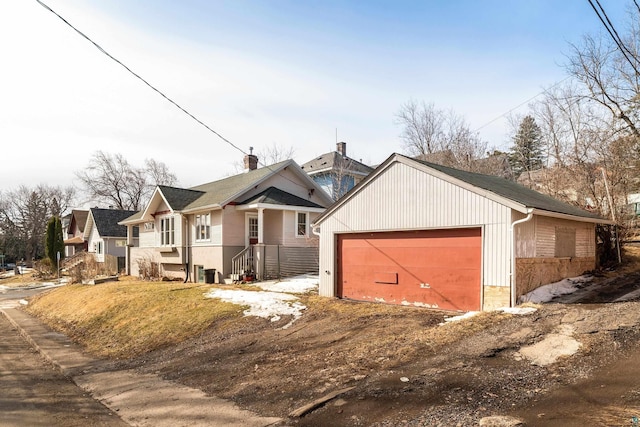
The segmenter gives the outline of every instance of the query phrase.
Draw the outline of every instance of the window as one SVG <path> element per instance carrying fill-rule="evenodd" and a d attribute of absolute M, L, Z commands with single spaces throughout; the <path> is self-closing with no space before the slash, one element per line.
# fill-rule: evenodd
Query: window
<path fill-rule="evenodd" d="M 258 218 L 253 216 L 250 216 L 248 220 L 249 222 L 249 238 L 252 239 L 258 239 Z"/>
<path fill-rule="evenodd" d="M 165 246 L 170 245 L 175 245 L 174 221 L 174 217 L 167 217 L 160 220 L 160 227 L 161 245 Z"/>
<path fill-rule="evenodd" d="M 196 215 L 195 219 L 196 235 L 195 237 L 196 241 L 206 241 L 210 240 L 210 214 L 203 214 L 201 215 Z"/>
<path fill-rule="evenodd" d="M 115 242 L 115 246 L 118 247 L 125 247 L 126 245 L 126 240 L 116 240 Z"/>
<path fill-rule="evenodd" d="M 307 234 L 307 213 L 303 212 L 297 212 L 296 215 L 296 236 L 301 237 L 306 236 Z"/>
<path fill-rule="evenodd" d="M 102 254 L 103 252 L 103 243 L 102 241 L 98 241 L 94 243 L 94 248 L 96 253 L 98 254 Z"/>
<path fill-rule="evenodd" d="M 575 257 L 576 253 L 576 230 L 572 228 L 556 227 L 555 232 L 555 257 Z"/>
<path fill-rule="evenodd" d="M 144 231 L 150 231 L 154 230 L 154 223 L 152 222 L 146 222 L 148 223 L 144 223 L 144 228 L 143 226 Z"/>

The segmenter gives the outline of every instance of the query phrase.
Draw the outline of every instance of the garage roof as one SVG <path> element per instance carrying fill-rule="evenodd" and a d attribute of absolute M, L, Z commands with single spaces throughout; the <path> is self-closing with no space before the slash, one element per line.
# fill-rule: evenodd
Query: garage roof
<path fill-rule="evenodd" d="M 441 178 L 452 183 L 463 186 L 471 191 L 484 193 L 487 197 L 494 198 L 499 202 L 512 201 L 524 212 L 531 210 L 540 215 L 549 215 L 553 213 L 561 215 L 598 223 L 612 224 L 613 222 L 598 215 L 560 201 L 514 182 L 500 177 L 470 172 L 443 166 L 411 158 L 394 153 L 373 172 L 342 198 L 327 209 L 314 223 L 318 225 L 335 210 L 394 163 L 399 162 L 419 167 L 427 172 L 431 171 L 436 173 Z"/>

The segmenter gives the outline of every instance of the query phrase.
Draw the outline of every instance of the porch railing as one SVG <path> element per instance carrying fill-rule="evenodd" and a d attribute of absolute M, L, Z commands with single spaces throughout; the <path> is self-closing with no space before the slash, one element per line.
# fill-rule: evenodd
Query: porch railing
<path fill-rule="evenodd" d="M 232 280 L 242 280 L 242 276 L 248 273 L 253 274 L 256 280 L 269 280 L 309 273 L 318 274 L 318 247 L 295 247 L 276 245 L 253 245 L 242 250 L 239 254 L 232 258 Z"/>
<path fill-rule="evenodd" d="M 233 280 L 241 280 L 241 276 L 245 274 L 254 272 L 254 246 L 251 245 L 242 250 L 242 251 L 232 258 L 232 271 L 231 275 Z"/>

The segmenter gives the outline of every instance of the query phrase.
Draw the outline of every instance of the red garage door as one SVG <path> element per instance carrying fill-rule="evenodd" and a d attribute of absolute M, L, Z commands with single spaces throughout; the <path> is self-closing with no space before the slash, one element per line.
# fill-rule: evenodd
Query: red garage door
<path fill-rule="evenodd" d="M 401 232 L 365 233 L 338 235 L 338 296 L 355 300 L 384 302 L 388 303 L 468 311 L 480 309 L 481 277 L 481 228 L 476 228 Z"/>

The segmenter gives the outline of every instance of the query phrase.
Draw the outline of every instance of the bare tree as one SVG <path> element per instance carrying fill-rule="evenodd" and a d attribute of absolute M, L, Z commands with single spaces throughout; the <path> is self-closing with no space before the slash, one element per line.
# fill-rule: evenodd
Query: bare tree
<path fill-rule="evenodd" d="M 82 185 L 83 189 L 89 198 L 99 203 L 103 203 L 120 209 L 133 210 L 138 210 L 142 208 L 148 199 L 156 185 L 175 185 L 176 181 L 175 175 L 169 171 L 165 164 L 151 159 L 145 160 L 145 168 L 136 168 L 129 164 L 122 154 L 111 155 L 98 150 L 92 156 L 87 167 L 75 173 Z"/>
<path fill-rule="evenodd" d="M 53 216 L 61 216 L 71 206 L 76 192 L 72 187 L 64 188 L 40 185 L 34 188 L 22 186 L 17 189 L 0 195 L 0 235 L 1 251 L 15 260 L 24 258 L 27 263 L 44 255 L 44 237 L 48 220 Z"/>
<path fill-rule="evenodd" d="M 396 123 L 402 126 L 401 138 L 404 144 L 405 152 L 410 155 L 415 156 L 430 154 L 443 150 L 442 144 L 444 137 L 444 132 L 442 126 L 444 119 L 444 115 L 443 111 L 435 108 L 434 104 L 428 104 L 424 102 L 419 103 L 414 100 L 410 100 L 402 106 L 396 115 Z"/>
<path fill-rule="evenodd" d="M 421 103 L 411 100 L 402 106 L 396 116 L 396 124 L 402 126 L 401 138 L 403 142 L 405 153 L 411 156 L 433 161 L 444 165 L 472 171 L 474 161 L 480 158 L 486 153 L 487 143 L 481 139 L 477 133 L 472 132 L 465 119 L 461 116 L 452 111 L 446 111 L 438 109 L 433 104 Z"/>
<path fill-rule="evenodd" d="M 293 158 L 295 150 L 292 146 L 288 147 L 281 146 L 274 142 L 269 146 L 257 151 L 256 154 L 260 160 L 263 165 L 270 165 L 286 160 Z"/>
<path fill-rule="evenodd" d="M 570 75 L 574 77 L 584 85 L 585 91 L 584 96 L 597 103 L 609 111 L 614 120 L 614 125 L 620 129 L 625 129 L 636 138 L 640 138 L 640 129 L 638 104 L 640 100 L 640 75 L 638 71 L 640 64 L 640 8 L 629 8 L 630 24 L 622 34 L 620 47 L 603 33 L 597 36 L 585 35 L 580 45 L 574 44 L 566 68 Z"/>
<path fill-rule="evenodd" d="M 258 159 L 259 165 L 263 166 L 267 166 L 293 158 L 296 150 L 292 147 L 285 147 L 274 142 L 271 146 L 267 146 L 255 152 L 255 154 Z M 245 166 L 243 160 L 237 160 L 232 163 L 236 173 L 240 173 L 244 171 Z"/>

